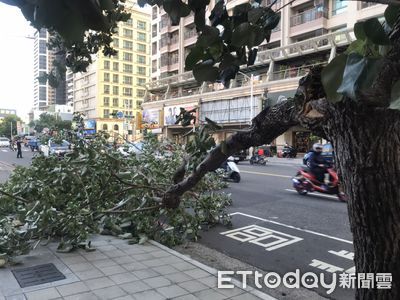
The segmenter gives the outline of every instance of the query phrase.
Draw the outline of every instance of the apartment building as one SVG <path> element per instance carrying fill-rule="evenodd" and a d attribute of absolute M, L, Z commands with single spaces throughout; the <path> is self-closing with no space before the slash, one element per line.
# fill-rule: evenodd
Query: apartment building
<path fill-rule="evenodd" d="M 180 135 L 189 130 L 179 125 L 175 125 L 174 116 L 181 106 L 189 109 L 197 106 L 198 122 L 204 122 L 205 116 L 225 126 L 215 136 L 217 140 L 223 140 L 237 130 L 248 126 L 252 117 L 262 110 L 263 105 L 271 105 L 294 95 L 300 79 L 312 65 L 328 63 L 336 54 L 341 52 L 354 40 L 353 27 L 356 22 L 373 16 L 383 17 L 384 5 L 356 1 L 298 0 L 286 6 L 289 0 L 278 0 L 272 8 L 281 12 L 281 23 L 273 30 L 269 44 L 265 42 L 258 47 L 258 55 L 254 66 L 243 67 L 228 89 L 217 83 L 204 83 L 200 85 L 194 80 L 192 73 L 184 71 L 184 60 L 197 39 L 193 16 L 189 16 L 181 20 L 180 26 L 171 26 L 166 13 L 155 6 L 152 9 L 152 81 L 146 85 L 147 92 L 143 106 L 144 119 L 148 118 L 154 124 L 159 124 L 154 131 L 179 142 Z M 279 146 L 288 143 L 298 148 L 299 151 L 306 151 L 309 146 L 310 133 L 302 127 L 294 127 L 274 141 Z M 248 0 L 225 0 L 228 11 L 232 11 L 233 7 Z M 272 3 L 272 0 L 264 0 L 263 5 Z"/>
<path fill-rule="evenodd" d="M 113 46 L 118 52 L 117 56 L 107 57 L 100 53 L 93 57 L 93 62 L 89 67 L 86 73 L 74 74 L 73 85 L 74 112 L 83 112 L 88 120 L 95 120 L 97 131 L 101 130 L 110 132 L 111 136 L 119 140 L 123 138 L 130 140 L 136 139 L 140 129 L 135 126 L 137 115 L 141 110 L 141 106 L 145 92 L 144 86 L 150 76 L 150 14 L 141 8 L 133 1 L 127 1 L 127 6 L 132 18 L 126 22 L 121 22 L 114 36 Z"/>
<path fill-rule="evenodd" d="M 60 82 L 58 88 L 52 88 L 47 82 L 38 80 L 39 77 L 45 73 L 49 73 L 53 68 L 53 62 L 58 59 L 62 59 L 61 55 L 56 55 L 55 51 L 47 49 L 47 43 L 50 36 L 46 29 L 42 29 L 35 33 L 34 39 L 34 97 L 33 110 L 47 110 L 50 105 L 60 104 L 61 105 L 66 104 L 67 100 L 66 93 L 66 85 L 65 81 Z"/>

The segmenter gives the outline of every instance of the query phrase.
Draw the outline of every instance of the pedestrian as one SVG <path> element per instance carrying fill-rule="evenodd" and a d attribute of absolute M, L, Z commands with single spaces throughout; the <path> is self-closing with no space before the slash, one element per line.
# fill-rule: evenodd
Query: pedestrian
<path fill-rule="evenodd" d="M 19 138 L 17 141 L 17 158 L 22 158 L 22 152 L 21 145 L 21 141 Z"/>

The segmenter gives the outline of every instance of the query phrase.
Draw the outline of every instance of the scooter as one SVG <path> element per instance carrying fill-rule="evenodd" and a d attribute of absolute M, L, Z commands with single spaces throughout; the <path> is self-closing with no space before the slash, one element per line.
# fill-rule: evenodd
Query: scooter
<path fill-rule="evenodd" d="M 297 150 L 295 148 L 288 146 L 287 146 L 283 148 L 282 153 L 282 157 L 287 158 L 296 158 L 297 154 Z"/>
<path fill-rule="evenodd" d="M 266 165 L 266 160 L 263 156 L 257 155 L 253 155 L 250 159 L 249 161 L 251 165 L 255 164 Z"/>
<path fill-rule="evenodd" d="M 338 176 L 335 170 L 330 166 L 327 167 L 327 172 L 329 176 L 329 183 L 326 185 L 318 181 L 312 173 L 308 167 L 303 167 L 297 172 L 296 176 L 292 178 L 293 186 L 300 195 L 305 195 L 309 192 L 318 192 L 326 194 L 333 194 L 337 195 L 338 199 L 343 202 L 347 201 L 347 198 L 344 193 L 340 191 Z"/>
<path fill-rule="evenodd" d="M 231 157 L 229 157 L 227 161 L 221 165 L 220 169 L 224 170 L 223 171 L 223 179 L 226 180 L 231 180 L 234 182 L 239 183 L 241 179 L 239 170 L 236 163 L 235 164 L 234 159 L 231 155 Z"/>

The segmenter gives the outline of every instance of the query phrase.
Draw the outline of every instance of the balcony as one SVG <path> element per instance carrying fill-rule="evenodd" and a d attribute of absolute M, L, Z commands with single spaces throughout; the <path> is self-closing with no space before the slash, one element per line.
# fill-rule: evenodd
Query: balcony
<path fill-rule="evenodd" d="M 290 36 L 300 35 L 301 34 L 319 29 L 326 27 L 326 23 L 328 16 L 328 8 L 314 8 L 309 10 L 308 10 L 296 15 L 292 16 L 290 19 Z"/>
<path fill-rule="evenodd" d="M 324 63 L 318 63 L 311 65 L 302 66 L 294 68 L 288 68 L 284 70 L 273 72 L 270 80 L 272 81 L 289 79 L 290 78 L 295 78 L 305 76 L 310 69 L 312 67 L 319 66 L 317 65 L 322 65 L 323 66 L 327 64 L 327 62 L 322 62 Z"/>

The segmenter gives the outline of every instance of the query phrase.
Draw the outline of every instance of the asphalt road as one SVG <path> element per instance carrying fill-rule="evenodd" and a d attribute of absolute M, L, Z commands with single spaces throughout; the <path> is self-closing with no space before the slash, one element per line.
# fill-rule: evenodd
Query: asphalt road
<path fill-rule="evenodd" d="M 216 227 L 207 232 L 203 233 L 200 242 L 206 246 L 254 266 L 266 272 L 276 272 L 282 276 L 288 272 L 294 272 L 299 269 L 300 275 L 311 271 L 319 277 L 321 273 L 327 278 L 327 282 L 331 282 L 333 275 L 338 279 L 336 290 L 331 294 L 327 294 L 327 288 L 319 287 L 314 289 L 320 296 L 332 299 L 354 299 L 354 290 L 339 288 L 339 277 L 343 272 L 354 273 L 352 236 L 350 231 L 346 203 L 339 202 L 335 196 L 317 194 L 304 196 L 299 195 L 292 190 L 291 178 L 299 167 L 299 163 L 292 163 L 282 160 L 283 163 L 270 162 L 265 166 L 251 166 L 246 162 L 241 162 L 239 166 L 242 179 L 240 183 L 231 183 L 227 192 L 232 193 L 233 205 L 229 208 L 232 214 L 233 228 Z"/>
<path fill-rule="evenodd" d="M 34 155 L 29 148 L 27 148 L 23 146 L 22 149 L 22 160 L 21 158 L 17 158 L 17 152 L 12 150 L 8 148 L 0 148 L 0 183 L 1 183 L 5 182 L 12 171 L 15 167 L 16 166 L 20 165 L 21 166 L 27 166 L 30 164 L 32 156 Z"/>

